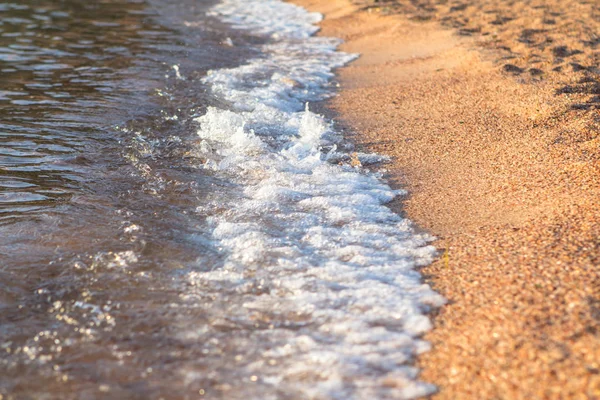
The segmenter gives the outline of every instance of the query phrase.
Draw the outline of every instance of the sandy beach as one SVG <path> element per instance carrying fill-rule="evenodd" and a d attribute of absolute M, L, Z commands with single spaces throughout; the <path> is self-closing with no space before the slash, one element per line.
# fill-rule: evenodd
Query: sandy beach
<path fill-rule="evenodd" d="M 463 2 L 365 2 L 351 4 L 349 0 L 293 0 L 297 4 L 324 14 L 321 35 L 343 38 L 341 50 L 362 54 L 358 60 L 339 71 L 340 93 L 324 106 L 362 149 L 389 155 L 394 161 L 388 166 L 393 183 L 408 190 L 411 195 L 393 205 L 419 226 L 439 238 L 440 259 L 422 270 L 427 282 L 450 301 L 433 317 L 435 329 L 425 336 L 434 349 L 420 358 L 421 379 L 439 386 L 438 399 L 600 399 L 600 184 L 600 92 L 597 73 L 599 6 L 581 1 L 508 2 L 500 1 Z"/>

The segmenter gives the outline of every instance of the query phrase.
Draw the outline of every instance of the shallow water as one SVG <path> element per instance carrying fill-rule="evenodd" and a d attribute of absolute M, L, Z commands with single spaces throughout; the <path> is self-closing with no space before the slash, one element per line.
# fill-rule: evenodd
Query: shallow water
<path fill-rule="evenodd" d="M 159 393 L 143 376 L 154 360 L 144 361 L 144 355 L 122 356 L 132 349 L 159 344 L 161 331 L 168 329 L 162 305 L 178 294 L 171 286 L 172 276 L 188 262 L 196 263 L 203 249 L 190 235 L 202 218 L 193 221 L 187 216 L 211 186 L 224 184 L 194 169 L 196 163 L 185 154 L 196 137 L 190 119 L 214 101 L 196 78 L 215 66 L 234 65 L 253 51 L 221 45 L 226 27 L 203 16 L 210 2 L 173 2 L 107 1 L 92 3 L 74 1 L 35 1 L 1 4 L 0 65 L 0 139 L 0 340 L 2 348 L 0 393 L 21 398 L 83 398 L 98 395 L 102 382 L 108 382 L 113 394 L 121 385 L 124 398 Z M 106 310 L 119 307 L 117 320 L 132 321 L 113 324 Z M 191 79 L 178 80 L 173 64 Z M 167 390 L 178 396 L 177 388 Z"/>
<path fill-rule="evenodd" d="M 410 366 L 415 355 L 429 347 L 418 338 L 430 325 L 423 313 L 444 301 L 421 282 L 414 268 L 429 262 L 434 254 L 427 237 L 415 235 L 409 224 L 383 205 L 397 195 L 378 174 L 354 165 L 382 161 L 377 155 L 349 155 L 352 149 L 326 120 L 304 109 L 307 102 L 322 100 L 331 93 L 332 70 L 354 58 L 335 51 L 337 40 L 309 37 L 319 17 L 274 0 L 213 2 L 168 0 L 80 2 L 30 1 L 0 4 L 0 239 L 0 393 L 7 398 L 113 399 L 252 398 L 408 398 L 432 392 L 433 386 L 417 382 L 415 369 Z"/>

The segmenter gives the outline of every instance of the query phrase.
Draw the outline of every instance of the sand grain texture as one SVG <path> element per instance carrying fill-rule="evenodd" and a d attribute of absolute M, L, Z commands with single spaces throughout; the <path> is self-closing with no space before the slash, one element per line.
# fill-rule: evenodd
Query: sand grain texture
<path fill-rule="evenodd" d="M 569 56 L 573 34 L 543 39 L 543 32 L 530 33 L 539 41 L 552 40 L 555 46 L 537 47 L 518 41 L 525 29 L 538 29 L 540 8 L 532 2 L 485 1 L 454 10 L 450 21 L 439 6 L 428 18 L 407 12 L 401 1 L 385 3 L 397 14 L 384 16 L 372 8 L 370 12 L 344 0 L 295 0 L 299 4 L 326 15 L 321 34 L 345 39 L 342 51 L 362 53 L 362 58 L 339 71 L 341 93 L 326 105 L 362 148 L 392 156 L 391 174 L 395 184 L 409 189 L 410 197 L 397 206 L 417 224 L 440 238 L 436 244 L 444 254 L 437 262 L 422 271 L 430 284 L 451 301 L 434 317 L 435 329 L 425 337 L 433 343 L 434 349 L 421 357 L 422 379 L 439 385 L 438 399 L 600 399 L 600 159 L 599 116 L 595 104 L 594 47 Z M 577 14 L 580 27 L 596 27 L 593 3 L 551 0 L 543 3 L 551 9 L 593 10 L 585 14 L 565 12 L 546 13 L 553 26 L 566 27 L 579 23 L 571 16 Z M 519 71 L 504 67 L 502 47 L 514 42 L 523 44 L 520 55 L 510 61 Z M 498 15 L 514 16 L 510 26 L 495 31 L 494 46 L 490 46 L 487 30 Z M 578 56 L 587 69 L 565 68 L 564 58 Z M 540 74 L 522 72 L 531 69 L 531 53 L 540 52 Z M 494 5 L 496 14 L 474 11 Z M 467 18 L 468 27 L 450 22 Z M 471 32 L 459 31 L 472 26 L 485 27 Z M 551 70 L 558 57 L 563 68 Z M 572 94 L 559 90 L 571 84 Z M 571 43 L 563 53 L 561 43 Z"/>

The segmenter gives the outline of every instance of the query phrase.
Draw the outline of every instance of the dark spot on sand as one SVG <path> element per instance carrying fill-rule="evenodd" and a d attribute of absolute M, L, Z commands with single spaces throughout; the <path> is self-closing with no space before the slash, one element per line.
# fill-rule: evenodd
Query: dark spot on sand
<path fill-rule="evenodd" d="M 459 35 L 464 36 L 470 36 L 474 34 L 475 33 L 479 33 L 481 30 L 480 26 L 475 28 L 463 28 L 458 30 Z"/>
<path fill-rule="evenodd" d="M 595 48 L 600 44 L 600 37 L 595 37 L 590 40 L 586 40 L 582 41 L 583 44 L 588 47 Z"/>
<path fill-rule="evenodd" d="M 588 366 L 586 367 L 588 371 L 592 374 L 600 374 L 600 369 L 596 368 L 592 366 Z"/>
<path fill-rule="evenodd" d="M 570 64 L 573 70 L 574 71 L 576 72 L 588 70 L 586 69 L 588 68 L 580 64 L 576 63 L 572 63 Z"/>
<path fill-rule="evenodd" d="M 577 88 L 578 87 L 570 85 L 566 85 L 561 88 L 557 89 L 556 92 L 557 95 L 564 94 L 569 94 L 578 93 Z"/>
<path fill-rule="evenodd" d="M 595 106 L 596 105 L 585 103 L 581 103 L 579 104 L 573 104 L 571 105 L 571 109 L 576 110 L 588 110 Z"/>
<path fill-rule="evenodd" d="M 450 12 L 462 11 L 466 9 L 468 6 L 468 4 L 459 4 L 461 5 L 454 6 L 450 8 Z"/>
<path fill-rule="evenodd" d="M 553 55 L 556 57 L 564 58 L 574 56 L 572 55 L 580 54 L 583 52 L 579 50 L 571 50 L 566 46 L 557 46 L 552 49 Z"/>
<path fill-rule="evenodd" d="M 600 83 L 594 82 L 590 84 L 566 85 L 556 91 L 556 95 L 565 94 L 587 94 L 600 95 Z"/>
<path fill-rule="evenodd" d="M 589 296 L 587 299 L 590 310 L 590 315 L 591 313 L 592 318 L 598 322 L 600 322 L 600 298 L 592 297 L 594 296 Z"/>
<path fill-rule="evenodd" d="M 495 20 L 491 21 L 491 24 L 496 25 L 502 25 L 509 21 L 513 20 L 513 18 L 507 17 L 502 17 L 498 15 Z"/>
<path fill-rule="evenodd" d="M 505 72 L 517 75 L 523 73 L 524 69 L 512 64 L 506 64 L 502 67 Z"/>
<path fill-rule="evenodd" d="M 581 84 L 588 83 L 592 83 L 596 82 L 596 79 L 593 77 L 589 75 L 587 75 L 583 77 L 577 82 Z"/>
<path fill-rule="evenodd" d="M 433 18 L 431 15 L 421 14 L 417 14 L 409 17 L 410 20 L 423 22 L 431 20 Z"/>
<path fill-rule="evenodd" d="M 589 100 L 587 101 L 590 103 L 600 103 L 600 96 L 595 96 L 593 97 Z"/>
<path fill-rule="evenodd" d="M 519 37 L 518 41 L 527 44 L 533 44 L 537 41 L 535 39 L 537 35 L 543 33 L 547 32 L 546 30 L 536 29 L 524 29 L 521 33 L 520 37 Z M 545 38 L 546 41 L 551 38 Z"/>
<path fill-rule="evenodd" d="M 543 75 L 543 71 L 541 69 L 535 68 L 531 68 L 530 70 L 529 68 L 529 73 L 533 76 L 539 76 Z"/>

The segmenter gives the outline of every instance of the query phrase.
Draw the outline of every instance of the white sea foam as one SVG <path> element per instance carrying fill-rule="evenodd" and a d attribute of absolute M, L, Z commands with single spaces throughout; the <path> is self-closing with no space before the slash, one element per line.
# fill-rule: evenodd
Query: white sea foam
<path fill-rule="evenodd" d="M 220 4 L 214 7 L 209 14 L 215 16 L 237 28 L 247 29 L 259 34 L 270 35 L 276 38 L 306 38 L 317 32 L 318 28 L 315 24 L 321 21 L 322 17 L 320 13 L 308 13 L 303 8 L 288 4 L 284 4 L 279 0 L 251 0 L 247 1 L 237 0 L 223 0 Z"/>
<path fill-rule="evenodd" d="M 240 336 L 234 351 L 259 355 L 236 367 L 238 374 L 261 382 L 261 398 L 277 398 L 276 392 L 312 399 L 409 399 L 430 394 L 435 387 L 417 380 L 417 371 L 411 364 L 414 356 L 430 348 L 419 337 L 431 327 L 426 311 L 444 304 L 444 299 L 424 284 L 415 268 L 431 263 L 435 253 L 427 236 L 416 234 L 410 223 L 384 206 L 398 194 L 381 177 L 342 160 L 350 158 L 337 150 L 344 146 L 341 137 L 324 118 L 303 108 L 306 102 L 325 99 L 332 70 L 351 60 L 354 56 L 336 52 L 337 40 L 311 37 L 319 17 L 291 4 L 273 0 L 226 0 L 213 8 L 212 14 L 240 28 L 273 38 L 262 49 L 264 56 L 236 68 L 213 71 L 204 79 L 215 95 L 230 103 L 230 109 L 209 108 L 205 115 L 197 119 L 201 141 L 197 149 L 207 169 L 236 183 L 240 194 L 235 200 L 222 200 L 209 219 L 215 246 L 224 257 L 222 265 L 209 271 L 192 271 L 187 278 L 196 289 L 183 296 L 191 301 L 212 292 L 227 299 L 225 310 L 200 304 L 215 324 L 203 327 L 189 327 L 181 334 L 183 339 L 205 340 L 216 326 L 248 327 Z M 379 162 L 384 159 L 375 155 L 359 154 L 360 163 Z M 238 398 L 233 390 L 228 398 Z"/>

